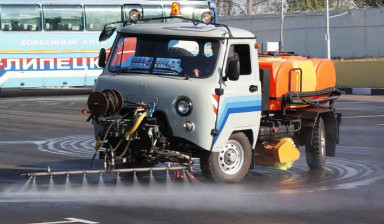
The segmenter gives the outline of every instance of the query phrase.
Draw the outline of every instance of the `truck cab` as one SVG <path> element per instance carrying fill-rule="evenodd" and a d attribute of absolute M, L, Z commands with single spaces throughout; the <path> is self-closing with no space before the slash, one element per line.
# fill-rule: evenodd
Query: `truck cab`
<path fill-rule="evenodd" d="M 262 90 L 270 88 L 270 71 L 259 69 L 258 46 L 255 36 L 249 31 L 225 26 L 213 22 L 203 23 L 203 19 L 186 23 L 153 24 L 139 23 L 127 26 L 119 30 L 112 48 L 107 57 L 104 48 L 100 52 L 99 65 L 105 68 L 97 80 L 94 90 L 87 101 L 95 131 L 96 149 L 101 151 L 107 164 L 113 168 L 151 167 L 163 162 L 171 161 L 183 164 L 192 164 L 192 158 L 199 158 L 202 172 L 207 179 L 223 182 L 239 182 L 244 178 L 248 171 L 258 165 L 289 167 L 300 155 L 296 145 L 306 145 L 309 166 L 315 169 L 323 168 L 325 155 L 333 155 L 338 136 L 338 126 L 340 118 L 334 111 L 332 104 L 337 91 L 305 92 L 310 95 L 292 97 L 292 100 L 305 99 L 306 105 L 293 109 L 284 107 L 292 102 L 289 98 L 284 99 L 284 106 L 278 113 L 269 110 L 269 92 Z M 322 108 L 313 106 L 313 100 L 323 105 Z M 316 101 L 313 96 L 327 95 Z"/>

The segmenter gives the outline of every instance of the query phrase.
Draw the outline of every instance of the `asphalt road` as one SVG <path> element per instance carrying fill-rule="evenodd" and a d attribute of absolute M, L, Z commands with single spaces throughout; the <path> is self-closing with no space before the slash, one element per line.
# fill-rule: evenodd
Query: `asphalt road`
<path fill-rule="evenodd" d="M 20 178 L 21 173 L 46 170 L 48 166 L 53 170 L 68 170 L 89 169 L 89 162 L 93 152 L 92 124 L 85 122 L 87 116 L 80 113 L 81 109 L 85 106 L 86 96 L 67 96 L 63 97 L 42 97 L 0 98 L 0 224 L 49 223 L 349 223 L 384 223 L 384 96 L 345 96 L 336 103 L 338 110 L 343 113 L 340 142 L 336 157 L 327 159 L 327 166 L 323 171 L 313 172 L 307 168 L 303 155 L 288 172 L 270 168 L 258 167 L 249 173 L 242 184 L 223 185 L 206 183 L 197 170 L 195 181 L 175 184 L 170 181 L 162 174 L 156 174 L 157 183 L 151 180 L 149 184 L 122 182 L 113 175 L 104 175 L 101 180 L 98 175 L 84 177 L 54 177 L 51 183 L 49 178 L 39 178 L 33 183 Z M 103 167 L 99 160 L 96 166 Z"/>

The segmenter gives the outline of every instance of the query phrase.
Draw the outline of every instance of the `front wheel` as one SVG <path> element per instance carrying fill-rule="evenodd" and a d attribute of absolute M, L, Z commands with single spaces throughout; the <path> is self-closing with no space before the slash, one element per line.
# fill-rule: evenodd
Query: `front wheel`
<path fill-rule="evenodd" d="M 200 160 L 200 164 L 203 175 L 208 179 L 213 180 L 219 182 L 227 182 L 231 183 L 240 182 L 245 176 L 249 170 L 252 159 L 252 151 L 250 143 L 247 137 L 244 133 L 240 132 L 231 135 L 228 141 L 222 149 L 218 152 L 207 153 L 201 156 Z"/>
<path fill-rule="evenodd" d="M 312 144 L 306 144 L 305 148 L 307 165 L 308 165 L 310 169 L 321 169 L 324 167 L 326 154 L 326 141 L 325 128 L 323 119 L 319 116 L 315 124 L 313 133 L 312 138 Z"/>

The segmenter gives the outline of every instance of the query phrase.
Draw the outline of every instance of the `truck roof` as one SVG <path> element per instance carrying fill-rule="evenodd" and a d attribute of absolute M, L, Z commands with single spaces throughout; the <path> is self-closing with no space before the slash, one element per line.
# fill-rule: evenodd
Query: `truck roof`
<path fill-rule="evenodd" d="M 123 34 L 144 35 L 155 35 L 178 36 L 186 37 L 203 38 L 214 38 L 223 39 L 228 38 L 251 39 L 255 39 L 255 35 L 246 30 L 230 27 L 228 28 L 233 36 L 229 36 L 228 29 L 223 26 L 218 26 L 201 24 L 195 25 L 191 23 L 149 23 L 145 24 L 137 24 L 126 26 L 119 30 L 119 33 Z"/>

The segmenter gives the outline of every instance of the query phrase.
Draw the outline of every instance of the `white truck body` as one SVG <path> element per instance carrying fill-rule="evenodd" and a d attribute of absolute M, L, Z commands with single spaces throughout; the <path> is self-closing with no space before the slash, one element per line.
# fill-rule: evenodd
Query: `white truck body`
<path fill-rule="evenodd" d="M 210 76 L 205 78 L 197 78 L 191 77 L 187 80 L 182 77 L 177 77 L 138 73 L 118 74 L 105 69 L 97 81 L 94 90 L 99 91 L 112 88 L 118 90 L 123 94 L 124 98 L 134 102 L 151 102 L 156 98 L 160 99 L 156 110 L 166 113 L 173 135 L 187 140 L 208 151 L 219 151 L 227 141 L 230 135 L 235 131 L 250 130 L 254 136 L 257 136 L 260 122 L 261 94 L 261 87 L 258 91 L 250 93 L 249 89 L 250 85 L 260 86 L 258 74 L 257 51 L 254 47 L 257 38 L 251 33 L 242 29 L 230 28 L 232 37 L 229 36 L 228 31 L 224 28 L 217 28 L 212 25 L 174 24 L 139 24 L 125 27 L 119 31 L 119 35 L 166 35 L 178 39 L 192 40 L 196 38 L 212 39 L 219 40 L 220 48 L 216 66 Z M 223 81 L 224 73 L 229 52 L 225 53 L 227 47 L 233 45 L 248 45 L 250 50 L 250 58 L 253 71 L 249 74 L 241 75 L 238 81 Z M 188 116 L 180 116 L 175 110 L 175 104 L 180 97 L 188 97 L 193 105 L 193 112 Z M 184 131 L 183 124 L 187 121 L 194 123 L 194 130 L 190 132 Z M 215 89 L 223 89 L 224 94 L 220 96 L 215 93 Z M 217 129 L 220 133 L 215 136 L 211 134 L 212 129 Z M 253 139 L 252 146 L 255 146 L 257 138 Z M 109 67 L 110 60 L 105 67 Z"/>

